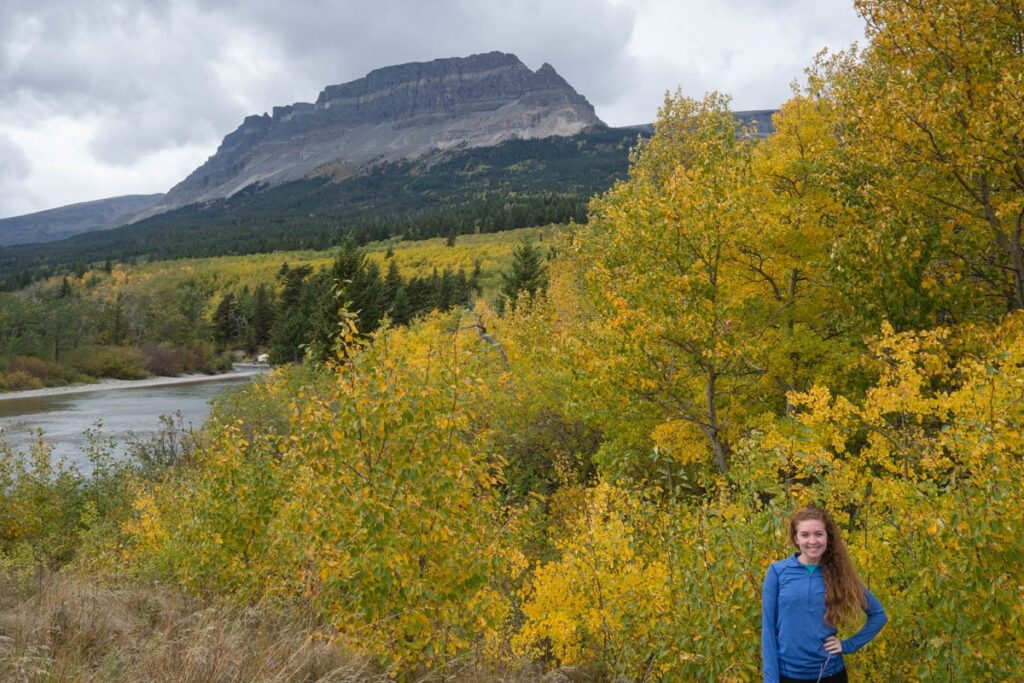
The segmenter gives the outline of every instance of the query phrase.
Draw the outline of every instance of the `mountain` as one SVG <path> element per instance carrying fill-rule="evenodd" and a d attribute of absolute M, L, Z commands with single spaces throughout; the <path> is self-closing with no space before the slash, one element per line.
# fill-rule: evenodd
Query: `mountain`
<path fill-rule="evenodd" d="M 357 81 L 325 87 L 314 104 L 302 102 L 273 109 L 271 115 L 250 116 L 225 139 L 212 157 L 167 193 L 163 200 L 143 213 L 139 218 L 191 204 L 230 196 L 253 184 L 276 185 L 318 174 L 340 180 L 369 165 L 417 158 L 429 152 L 497 145 L 505 140 L 568 136 L 603 124 L 590 103 L 570 86 L 548 63 L 533 72 L 513 54 L 492 53 L 398 65 L 375 70 Z"/>
<path fill-rule="evenodd" d="M 131 217 L 152 206 L 164 196 L 163 194 L 128 195 L 79 203 L 16 217 L 0 219 L 0 246 L 52 242 L 85 232 L 109 229 L 122 224 Z"/>
<path fill-rule="evenodd" d="M 354 82 L 325 88 L 315 102 L 273 108 L 272 115 L 252 116 L 225 138 L 215 154 L 157 202 L 115 229 L 83 234 L 49 244 L 0 245 L 0 290 L 18 289 L 38 279 L 111 261 L 157 260 L 266 252 L 289 249 L 324 249 L 353 237 L 361 242 L 398 237 L 416 239 L 586 220 L 588 200 L 628 175 L 630 148 L 654 129 L 649 125 L 610 129 L 598 119 L 592 106 L 547 64 L 534 72 L 511 54 L 493 53 L 382 68 Z M 771 111 L 737 112 L 739 122 L 752 125 L 757 138 L 771 131 Z"/>
<path fill-rule="evenodd" d="M 413 239 L 586 220 L 587 201 L 627 175 L 630 149 L 642 135 L 635 130 L 599 127 L 573 136 L 510 140 L 492 147 L 459 148 L 423 157 L 378 164 L 340 181 L 321 175 L 271 186 L 257 183 L 229 197 L 189 205 L 111 230 L 86 234 L 50 244 L 0 247 L 0 290 L 19 289 L 34 280 L 88 264 L 141 259 L 155 260 L 266 252 L 290 249 L 324 249 L 353 237 L 361 242 L 398 236 Z"/>

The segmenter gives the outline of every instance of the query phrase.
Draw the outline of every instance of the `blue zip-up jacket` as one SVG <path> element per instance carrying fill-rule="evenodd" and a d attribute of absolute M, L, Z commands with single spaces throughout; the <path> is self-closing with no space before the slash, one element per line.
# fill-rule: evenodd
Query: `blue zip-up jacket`
<path fill-rule="evenodd" d="M 767 571 L 762 594 L 762 646 L 764 683 L 779 683 L 781 675 L 793 678 L 817 680 L 828 655 L 824 648 L 824 642 L 827 637 L 836 635 L 838 629 L 825 625 L 825 584 L 821 569 L 810 572 L 794 555 L 772 564 Z M 838 673 L 846 667 L 842 655 L 855 652 L 866 644 L 880 631 L 887 621 L 886 613 L 877 598 L 865 587 L 867 623 L 853 637 L 842 641 L 842 654 L 832 656 L 822 674 L 826 677 Z"/>

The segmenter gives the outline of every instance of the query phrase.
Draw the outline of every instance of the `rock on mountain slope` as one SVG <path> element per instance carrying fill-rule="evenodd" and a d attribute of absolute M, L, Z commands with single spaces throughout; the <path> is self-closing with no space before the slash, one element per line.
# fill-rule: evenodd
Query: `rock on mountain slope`
<path fill-rule="evenodd" d="M 324 88 L 315 103 L 298 103 L 273 109 L 272 115 L 250 116 L 224 140 L 215 154 L 139 218 L 185 205 L 231 195 L 255 182 L 274 185 L 323 172 L 342 177 L 372 163 L 415 158 L 433 150 L 494 145 L 508 139 L 571 135 L 592 126 L 603 126 L 592 106 L 546 63 L 534 73 L 513 54 L 491 53 L 380 68 L 357 80 Z"/>
<path fill-rule="evenodd" d="M 0 246 L 49 242 L 63 239 L 81 233 L 112 228 L 122 224 L 132 216 L 150 207 L 165 195 L 159 194 L 147 195 L 128 195 L 79 203 L 16 217 L 0 219 Z"/>

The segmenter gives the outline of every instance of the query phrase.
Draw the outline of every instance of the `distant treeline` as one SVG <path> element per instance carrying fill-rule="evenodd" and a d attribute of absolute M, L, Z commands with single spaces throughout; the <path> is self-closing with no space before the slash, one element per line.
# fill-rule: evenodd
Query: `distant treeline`
<path fill-rule="evenodd" d="M 275 187 L 253 186 L 227 199 L 184 207 L 122 228 L 80 235 L 61 242 L 0 248 L 0 288 L 14 291 L 38 279 L 66 272 L 83 272 L 88 266 L 113 261 L 161 260 L 304 249 L 325 249 L 351 238 L 360 243 L 396 236 L 417 239 L 586 220 L 587 202 L 627 175 L 629 151 L 641 133 L 631 129 L 600 129 L 574 136 L 510 141 L 494 147 L 470 149 L 427 160 L 382 165 L 367 173 L 338 182 L 326 177 L 306 179 Z"/>
<path fill-rule="evenodd" d="M 469 305 L 474 292 L 480 294 L 480 262 L 469 276 L 462 268 L 455 272 L 446 269 L 439 273 L 436 269 L 428 276 L 404 278 L 394 260 L 389 260 L 386 273 L 382 273 L 377 263 L 367 259 L 353 241 L 348 241 L 339 251 L 332 265 L 316 273 L 308 266 L 291 267 L 284 262 L 277 276 L 280 291 L 269 326 L 263 327 L 264 318 L 257 314 L 252 322 L 231 314 L 234 294 L 225 294 L 214 316 L 215 333 L 222 344 L 246 343 L 250 347 L 269 345 L 271 363 L 298 362 L 309 352 L 318 359 L 332 358 L 339 331 L 339 312 L 343 307 L 352 312 L 357 329 L 363 333 L 375 332 L 386 315 L 395 324 L 405 325 L 414 318 L 432 310 L 449 311 L 452 307 Z"/>
<path fill-rule="evenodd" d="M 395 260 L 387 257 L 384 268 L 368 259 L 352 239 L 341 245 L 331 265 L 315 271 L 310 265 L 282 263 L 275 280 L 219 292 L 205 278 L 189 278 L 178 284 L 153 285 L 126 276 L 125 271 L 91 271 L 79 279 L 71 275 L 19 292 L 0 294 L 0 390 L 29 389 L 86 380 L 91 377 L 141 378 L 150 374 L 173 375 L 188 371 L 220 371 L 231 367 L 225 352 L 244 349 L 251 354 L 268 351 L 274 363 L 300 361 L 308 352 L 318 359 L 332 358 L 343 309 L 350 311 L 359 333 L 374 332 L 386 316 L 398 326 L 430 311 L 469 305 L 474 295 L 482 292 L 479 260 L 468 274 L 465 268 L 435 268 L 429 275 L 402 275 Z M 541 265 L 535 263 L 532 271 L 508 276 L 511 299 L 519 289 L 529 289 Z"/>

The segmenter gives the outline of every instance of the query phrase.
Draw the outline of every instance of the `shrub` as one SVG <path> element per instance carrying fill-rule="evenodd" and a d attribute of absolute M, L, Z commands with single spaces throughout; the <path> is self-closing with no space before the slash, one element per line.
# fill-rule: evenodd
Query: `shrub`
<path fill-rule="evenodd" d="M 75 369 L 93 377 L 99 377 L 121 379 L 139 379 L 147 377 L 149 373 L 144 366 L 145 358 L 143 354 L 139 349 L 132 347 L 106 346 L 97 346 L 81 350 L 75 353 L 72 359 L 72 364 Z"/>
<path fill-rule="evenodd" d="M 204 372 L 210 374 L 232 370 L 232 362 L 229 354 L 215 354 L 214 346 L 204 342 L 196 342 L 185 346 L 173 346 L 169 344 L 147 345 L 143 347 L 146 369 L 155 375 L 174 376 L 187 372 Z"/>
<path fill-rule="evenodd" d="M 211 374 L 229 372 L 233 370 L 233 356 L 229 353 L 223 353 L 212 357 L 204 365 L 202 369 L 205 372 Z"/>
<path fill-rule="evenodd" d="M 211 412 L 206 426 L 216 429 L 228 424 L 238 424 L 247 440 L 253 440 L 258 434 L 269 435 L 284 438 L 290 433 L 289 406 L 287 401 L 282 401 L 282 396 L 293 396 L 301 391 L 318 394 L 326 388 L 333 379 L 333 373 L 319 364 L 307 363 L 299 366 L 289 366 L 284 370 L 259 377 L 232 390 L 222 392 L 211 401 Z"/>
<path fill-rule="evenodd" d="M 143 347 L 145 368 L 154 375 L 169 376 L 175 376 L 184 372 L 188 365 L 186 352 L 179 348 L 164 344 L 158 345 L 147 345 Z"/>
<path fill-rule="evenodd" d="M 506 604 L 492 580 L 501 570 L 503 543 L 492 452 L 474 441 L 476 410 L 489 391 L 482 375 L 497 358 L 491 349 L 446 318 L 433 318 L 415 331 L 393 330 L 380 334 L 372 346 L 335 368 L 333 378 L 315 395 L 308 389 L 295 394 L 270 387 L 278 402 L 288 406 L 290 434 L 254 433 L 247 439 L 242 422 L 219 425 L 207 446 L 195 455 L 195 465 L 140 492 L 126 543 L 143 571 L 172 577 L 194 591 L 223 591 L 242 599 L 287 598 L 308 600 L 325 620 L 359 651 L 372 653 L 398 672 L 445 666 L 491 635 L 506 615 Z"/>
<path fill-rule="evenodd" d="M 0 568 L 32 571 L 39 565 L 56 568 L 72 560 L 80 547 L 82 536 L 98 527 L 106 527 L 113 533 L 130 506 L 128 483 L 130 472 L 125 465 L 113 462 L 113 444 L 101 438 L 95 428 L 87 431 L 86 455 L 92 465 L 92 473 L 87 477 L 63 460 L 51 458 L 51 447 L 40 437 L 26 453 L 0 441 Z"/>
<path fill-rule="evenodd" d="M 635 491 L 604 482 L 592 489 L 576 523 L 556 540 L 558 558 L 537 568 L 523 595 L 524 624 L 513 645 L 526 655 L 551 654 L 560 665 L 597 664 L 606 678 L 738 681 L 754 679 L 758 670 L 756 650 L 760 588 L 768 563 L 785 555 L 789 547 L 782 527 L 789 510 L 807 503 L 822 503 L 833 511 L 865 581 L 882 602 L 892 621 L 876 641 L 850 661 L 862 681 L 923 680 L 1012 680 L 1024 669 L 1024 639 L 1017 625 L 1024 616 L 1019 587 L 1024 586 L 1024 506 L 1019 491 L 1024 469 L 1020 455 L 1024 421 L 1020 388 L 1024 383 L 1024 317 L 1017 315 L 996 326 L 977 326 L 957 341 L 945 329 L 897 334 L 888 327 L 870 349 L 881 366 L 879 379 L 862 399 L 850 400 L 820 387 L 790 397 L 796 410 L 737 448 L 729 475 L 707 499 L 676 495 L 677 489 Z M 839 633 L 846 638 L 857 626 Z"/>
<path fill-rule="evenodd" d="M 17 356 L 7 360 L 6 371 L 9 375 L 14 374 L 25 384 L 24 376 L 38 380 L 38 383 L 29 381 L 28 384 L 33 385 L 22 388 L 36 388 L 40 386 L 51 386 L 64 383 L 67 379 L 65 369 L 58 363 L 45 359 L 29 356 Z"/>
<path fill-rule="evenodd" d="M 187 423 L 182 413 L 178 411 L 173 415 L 160 416 L 160 427 L 155 433 L 142 438 L 133 435 L 128 437 L 125 444 L 126 454 L 139 476 L 149 479 L 157 479 L 165 474 L 168 469 L 179 466 L 191 459 L 199 444 L 198 435 L 193 429 L 191 423 Z"/>
<path fill-rule="evenodd" d="M 535 657 L 548 653 L 560 665 L 593 667 L 601 680 L 695 680 L 742 681 L 755 679 L 759 661 L 746 653 L 758 638 L 761 559 L 773 556 L 772 519 L 782 515 L 776 510 L 756 512 L 730 504 L 702 506 L 659 500 L 603 482 L 589 490 L 576 523 L 558 543 L 559 559 L 539 566 L 523 594 L 524 625 L 512 642 L 519 653 Z"/>
<path fill-rule="evenodd" d="M 42 382 L 37 378 L 21 370 L 17 370 L 4 373 L 2 380 L 3 388 L 10 391 L 37 389 L 43 386 Z"/>

